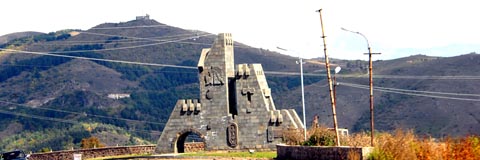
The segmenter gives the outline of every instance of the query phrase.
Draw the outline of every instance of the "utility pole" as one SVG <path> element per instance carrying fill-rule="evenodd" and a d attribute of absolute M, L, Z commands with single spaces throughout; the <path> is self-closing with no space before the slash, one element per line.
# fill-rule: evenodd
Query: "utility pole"
<path fill-rule="evenodd" d="M 365 35 L 361 34 L 363 33 L 352 31 L 344 28 L 340 28 L 345 31 L 346 31 L 360 35 L 366 40 L 368 49 L 368 53 L 363 53 L 369 55 L 369 76 L 370 102 L 370 119 L 371 137 L 371 145 L 373 148 L 374 144 L 374 109 L 373 88 L 373 78 L 372 74 L 373 74 L 372 70 L 373 66 L 372 58 L 372 54 L 382 54 L 380 53 L 373 53 L 371 52 L 371 48 L 368 40 Z"/>
<path fill-rule="evenodd" d="M 321 13 L 322 9 L 320 9 L 316 11 L 319 12 L 320 16 L 321 27 L 322 31 L 322 36 L 324 48 L 325 60 L 326 69 L 329 86 L 330 97 L 332 109 L 333 122 L 335 135 L 336 137 L 336 146 L 340 146 L 340 141 L 338 132 L 337 121 L 336 112 L 336 108 L 335 104 L 336 104 L 333 92 L 332 80 L 331 78 L 329 61 L 326 46 L 326 39 L 325 41 L 326 35 L 325 37 L 324 31 L 322 15 Z"/>
<path fill-rule="evenodd" d="M 374 110 L 374 105 L 373 88 L 373 75 L 372 77 L 373 71 L 372 72 L 373 65 L 372 58 L 372 54 L 382 54 L 380 53 L 372 53 L 371 50 L 369 43 L 368 46 L 368 53 L 364 53 L 369 55 L 369 80 L 370 98 L 370 115 L 371 121 L 370 119 L 371 135 L 371 146 L 374 147 Z M 368 40 L 367 41 L 368 43 Z"/>

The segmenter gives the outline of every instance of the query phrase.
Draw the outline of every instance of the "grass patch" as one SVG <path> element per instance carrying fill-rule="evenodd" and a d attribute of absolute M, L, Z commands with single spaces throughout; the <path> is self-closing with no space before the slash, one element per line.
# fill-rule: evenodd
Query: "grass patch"
<path fill-rule="evenodd" d="M 256 152 L 252 153 L 246 152 L 206 152 L 188 153 L 182 154 L 182 156 L 188 156 L 192 157 L 196 156 L 203 157 L 242 157 L 261 158 L 267 158 L 272 159 L 277 157 L 277 153 L 275 151 L 271 151 L 269 152 Z"/>
<path fill-rule="evenodd" d="M 115 156 L 101 157 L 86 159 L 89 160 L 108 160 L 122 158 L 131 158 L 141 156 L 149 156 L 152 154 L 134 154 L 130 155 L 125 155 Z"/>

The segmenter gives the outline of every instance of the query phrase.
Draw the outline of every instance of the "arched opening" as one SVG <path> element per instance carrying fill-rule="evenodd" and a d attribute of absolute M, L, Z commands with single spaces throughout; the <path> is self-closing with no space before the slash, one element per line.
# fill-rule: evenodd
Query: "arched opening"
<path fill-rule="evenodd" d="M 205 150 L 205 143 L 204 139 L 202 135 L 198 133 L 190 131 L 188 131 L 179 136 L 177 140 L 176 145 L 177 153 L 181 153 L 196 152 Z"/>

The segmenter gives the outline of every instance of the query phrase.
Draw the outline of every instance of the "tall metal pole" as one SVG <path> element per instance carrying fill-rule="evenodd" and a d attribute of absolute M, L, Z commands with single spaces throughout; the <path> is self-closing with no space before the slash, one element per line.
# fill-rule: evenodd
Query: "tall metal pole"
<path fill-rule="evenodd" d="M 338 133 L 337 120 L 336 113 L 335 100 L 333 92 L 332 81 L 330 72 L 330 68 L 328 56 L 326 46 L 326 37 L 324 33 L 324 29 L 322 15 L 321 13 L 322 9 L 320 9 L 316 11 L 319 12 L 320 16 L 321 27 L 322 31 L 322 36 L 324 48 L 325 60 L 327 75 L 329 86 L 330 97 L 332 109 L 333 122 L 336 139 L 336 146 L 340 146 L 340 141 Z"/>
<path fill-rule="evenodd" d="M 300 64 L 301 83 L 302 100 L 303 115 L 304 131 L 304 141 L 308 140 L 307 139 L 306 132 L 307 127 L 306 126 L 305 106 L 304 89 L 303 72 L 303 59 L 301 58 L 299 58 Z"/>
<path fill-rule="evenodd" d="M 301 83 L 302 101 L 303 117 L 304 133 L 304 141 L 308 140 L 307 139 L 306 133 L 307 128 L 306 124 L 305 107 L 304 90 L 303 72 L 303 59 L 299 56 L 300 69 Z M 284 51 L 288 51 L 289 50 L 279 47 L 276 48 Z"/>
<path fill-rule="evenodd" d="M 368 40 L 366 37 L 366 36 L 359 32 L 355 32 L 344 28 L 341 28 L 342 30 L 354 33 L 360 35 L 366 40 L 368 49 L 368 53 L 364 53 L 369 55 L 369 78 L 370 100 L 370 118 L 371 136 L 371 145 L 373 148 L 374 144 L 374 110 L 373 87 L 373 78 L 372 74 L 373 74 L 372 70 L 373 66 L 372 59 L 372 54 L 382 54 L 380 53 L 373 53 L 371 52 L 371 48 Z"/>

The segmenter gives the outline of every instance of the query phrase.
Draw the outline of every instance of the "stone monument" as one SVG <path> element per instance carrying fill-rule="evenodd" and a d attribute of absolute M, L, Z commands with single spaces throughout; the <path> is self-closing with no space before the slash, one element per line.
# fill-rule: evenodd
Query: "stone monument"
<path fill-rule="evenodd" d="M 276 109 L 261 64 L 244 64 L 234 65 L 234 46 L 231 34 L 227 33 L 220 33 L 216 39 L 211 48 L 202 50 L 198 64 L 198 68 L 200 89 L 200 99 L 182 99 L 178 100 L 165 127 L 157 144 L 155 153 L 180 153 L 184 152 L 184 146 L 187 135 L 192 134 L 196 134 L 203 140 L 204 144 L 205 150 L 209 151 L 224 150 L 244 150 L 248 149 L 263 150 L 276 150 L 276 144 L 282 143 L 283 131 L 290 129 L 296 129 L 303 130 L 304 127 L 295 110 L 291 109 L 287 110 L 286 109 L 278 110 Z"/>

